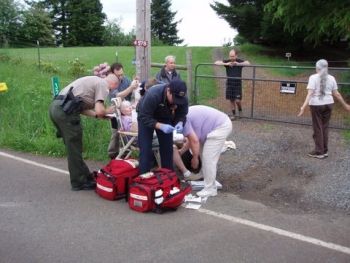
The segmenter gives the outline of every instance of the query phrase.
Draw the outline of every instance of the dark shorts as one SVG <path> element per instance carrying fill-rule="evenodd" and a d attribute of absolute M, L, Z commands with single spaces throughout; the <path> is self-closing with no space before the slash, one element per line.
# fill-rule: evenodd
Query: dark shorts
<path fill-rule="evenodd" d="M 226 99 L 231 100 L 241 100 L 242 98 L 242 85 L 240 80 L 239 82 L 233 83 L 227 83 L 226 92 Z"/>

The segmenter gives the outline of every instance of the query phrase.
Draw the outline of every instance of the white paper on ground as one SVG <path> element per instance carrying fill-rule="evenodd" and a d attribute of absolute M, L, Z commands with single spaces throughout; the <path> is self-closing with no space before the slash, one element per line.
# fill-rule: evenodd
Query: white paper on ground
<path fill-rule="evenodd" d="M 199 203 L 185 203 L 182 205 L 186 208 L 193 209 L 199 209 L 201 207 L 201 203 L 197 204 Z"/>
<path fill-rule="evenodd" d="M 187 195 L 186 195 L 184 199 L 184 202 L 188 202 L 201 203 L 201 198 L 196 196 L 194 196 L 191 194 Z"/>

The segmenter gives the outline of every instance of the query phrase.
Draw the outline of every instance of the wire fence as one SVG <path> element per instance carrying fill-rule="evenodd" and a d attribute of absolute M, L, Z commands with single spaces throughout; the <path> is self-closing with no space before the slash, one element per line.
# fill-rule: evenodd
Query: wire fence
<path fill-rule="evenodd" d="M 243 68 L 242 74 L 242 78 L 230 78 L 235 79 L 242 80 L 242 105 L 243 111 L 241 116 L 245 118 L 307 125 L 311 125 L 311 114 L 307 110 L 302 117 L 296 117 L 304 101 L 307 94 L 306 88 L 309 76 L 315 72 L 315 67 L 250 65 Z M 212 106 L 231 115 L 230 104 L 225 97 L 226 83 L 227 79 L 224 67 L 211 64 L 198 64 L 195 69 L 193 96 L 192 101 L 196 104 L 202 104 Z M 339 90 L 347 102 L 350 103 L 350 68 L 329 68 L 329 74 L 333 75 L 337 80 Z M 330 127 L 341 129 L 350 129 L 350 114 L 335 100 L 335 104 L 333 109 Z"/>

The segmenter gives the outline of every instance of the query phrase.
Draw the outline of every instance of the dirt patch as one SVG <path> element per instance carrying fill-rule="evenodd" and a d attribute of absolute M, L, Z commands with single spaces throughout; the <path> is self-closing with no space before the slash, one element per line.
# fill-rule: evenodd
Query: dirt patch
<path fill-rule="evenodd" d="M 228 192 L 236 194 L 245 199 L 256 201 L 287 212 L 313 212 L 329 210 L 350 213 L 349 188 L 350 190 L 349 170 L 350 166 L 347 159 L 350 154 L 349 148 L 338 130 L 331 130 L 329 143 L 330 153 L 329 158 L 320 160 L 308 157 L 307 153 L 313 149 L 312 130 L 309 126 L 275 123 L 270 123 L 262 121 L 254 121 L 244 118 L 233 122 L 233 135 L 227 140 L 233 140 L 237 145 L 237 150 L 229 150 L 222 154 L 218 167 L 218 181 L 223 184 L 223 192 Z"/>

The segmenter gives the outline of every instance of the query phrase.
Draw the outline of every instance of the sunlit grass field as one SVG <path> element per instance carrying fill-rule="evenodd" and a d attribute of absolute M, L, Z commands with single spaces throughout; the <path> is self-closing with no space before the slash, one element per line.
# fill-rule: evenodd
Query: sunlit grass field
<path fill-rule="evenodd" d="M 135 75 L 135 67 L 132 62 L 135 57 L 135 49 L 131 47 L 80 47 L 76 48 L 43 48 L 39 50 L 34 48 L 18 49 L 0 49 L 0 82 L 6 82 L 9 91 L 0 93 L 0 147 L 52 156 L 65 156 L 64 146 L 61 140 L 55 137 L 55 131 L 48 115 L 48 107 L 52 100 L 51 81 L 51 76 L 58 76 L 61 89 L 75 79 L 70 70 L 70 62 L 78 58 L 84 75 L 90 75 L 94 66 L 104 62 L 113 63 L 117 61 L 123 63 L 125 74 L 131 78 Z M 97 120 L 82 116 L 84 129 L 84 158 L 99 160 L 107 160 L 107 148 L 110 137 L 110 122 L 103 120 Z M 163 63 L 165 56 L 171 54 L 176 56 L 177 65 L 186 65 L 186 47 L 154 47 L 151 56 L 153 63 Z M 200 62 L 212 63 L 211 52 L 213 48 L 199 47 L 191 49 L 192 53 L 193 65 Z M 180 71 L 183 80 L 187 79 L 187 71 Z M 153 67 L 151 73 L 153 77 L 159 69 Z M 204 96 L 210 94 L 203 91 Z M 213 74 L 210 70 L 206 74 Z M 212 89 L 209 84 L 207 89 Z M 40 58 L 40 70 L 39 67 L 39 56 Z"/>

